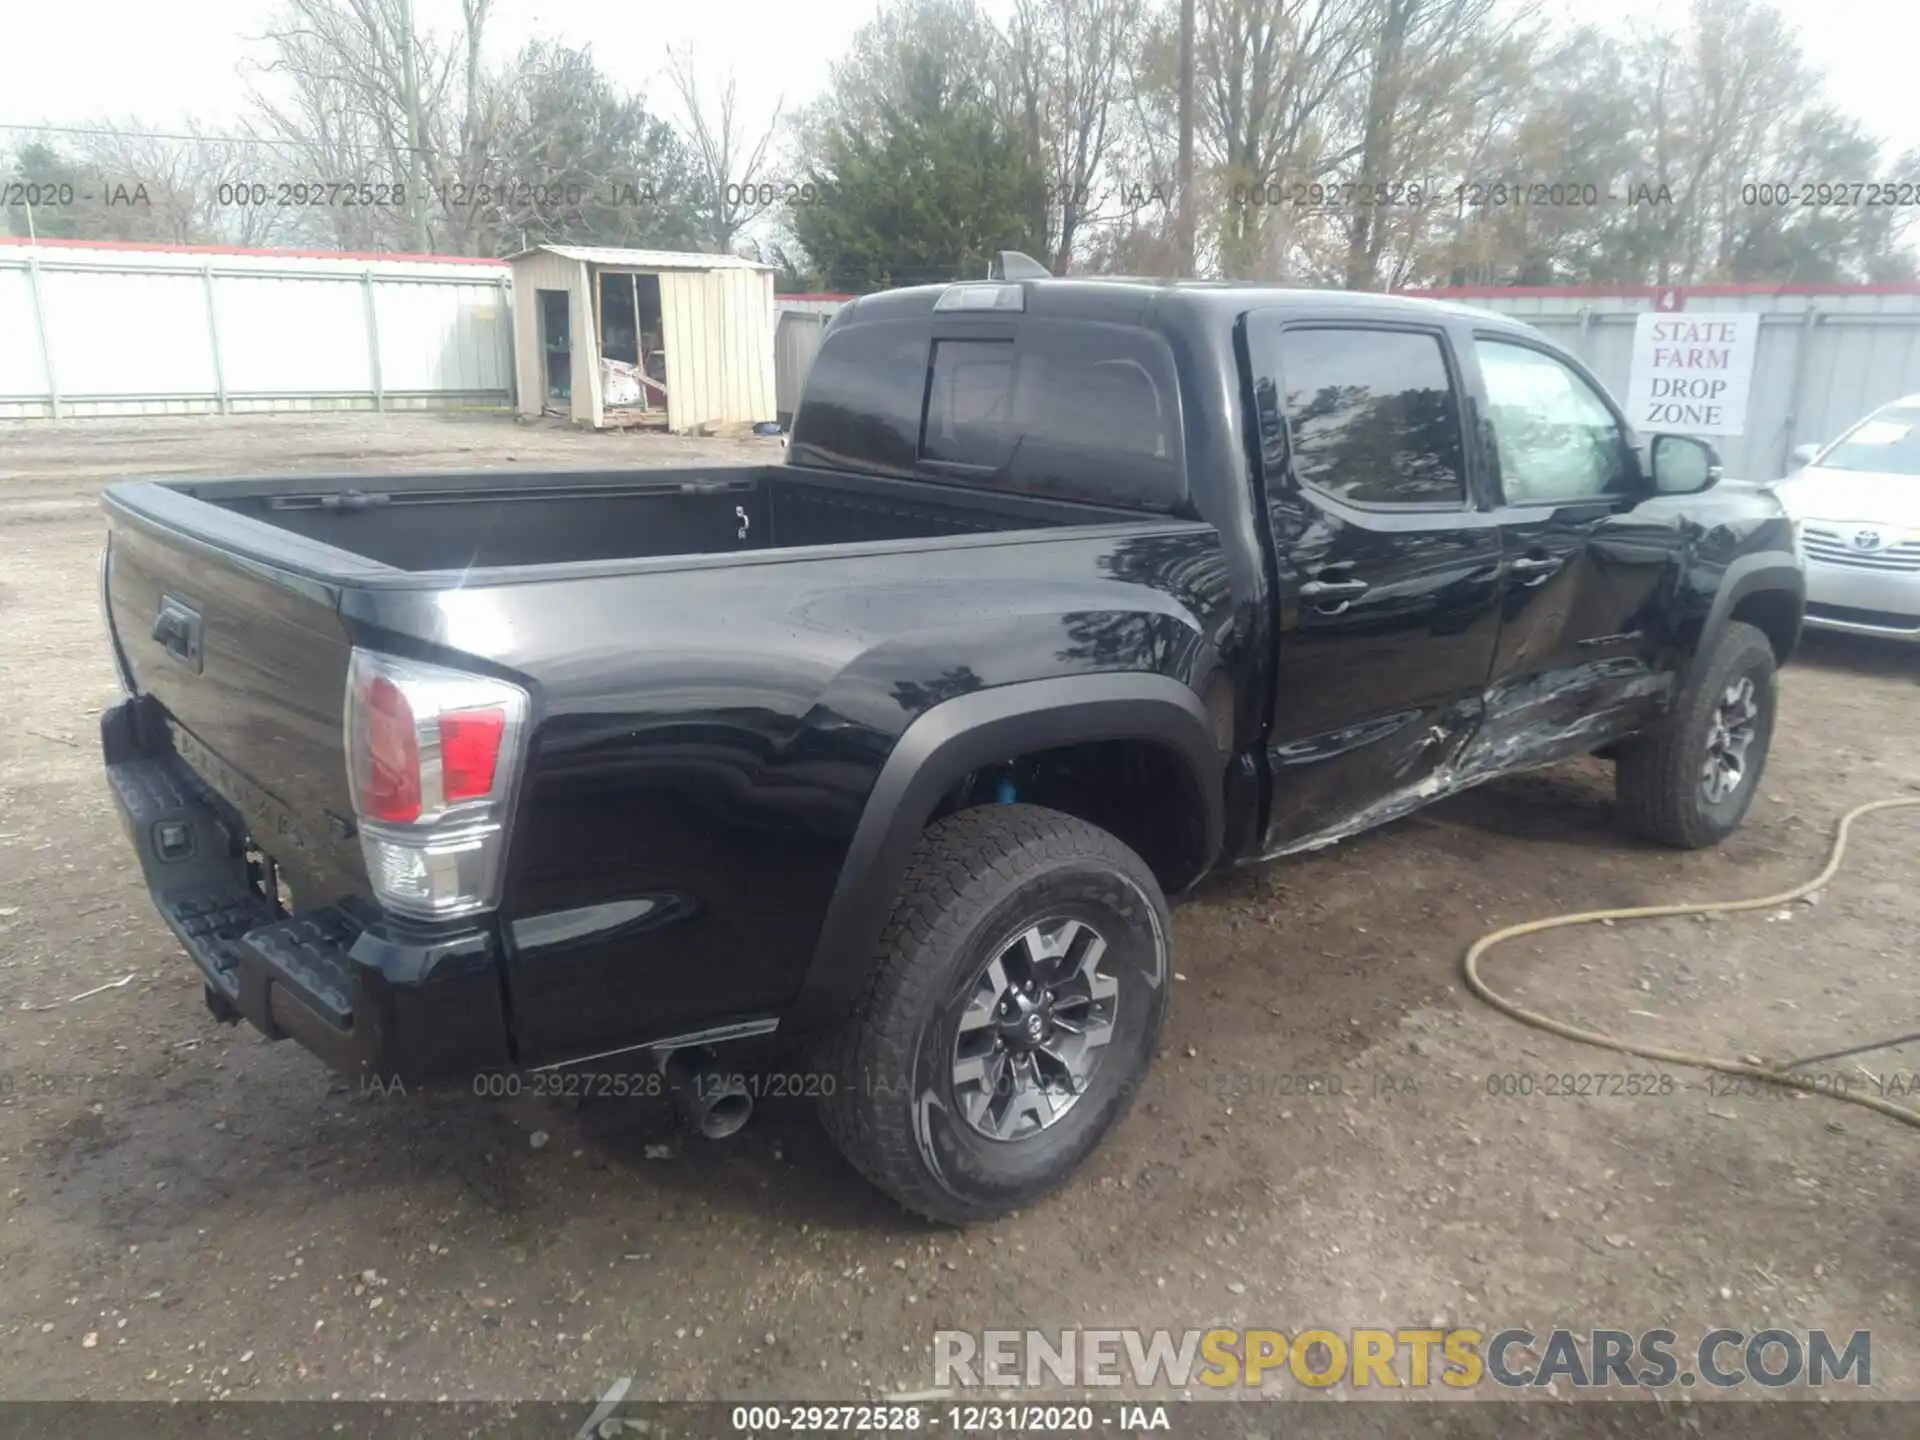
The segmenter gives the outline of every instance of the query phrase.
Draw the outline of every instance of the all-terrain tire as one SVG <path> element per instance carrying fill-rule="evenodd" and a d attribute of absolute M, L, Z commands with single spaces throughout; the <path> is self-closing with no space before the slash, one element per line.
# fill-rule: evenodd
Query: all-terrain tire
<path fill-rule="evenodd" d="M 1675 711 L 1658 729 L 1621 745 L 1616 772 L 1616 799 L 1623 823 L 1637 835 L 1677 848 L 1703 848 L 1718 844 L 1740 826 L 1760 783 L 1773 731 L 1777 701 L 1776 661 L 1768 638 L 1753 625 L 1733 620 L 1726 625 L 1710 649 L 1696 658 L 1693 676 Z M 1758 710 L 1738 783 L 1718 801 L 1710 797 L 1703 778 L 1715 733 L 1715 721 L 1730 692 L 1736 692 L 1748 681 Z"/>
<path fill-rule="evenodd" d="M 922 1217 L 956 1225 L 1000 1217 L 1063 1184 L 1127 1112 L 1160 1038 L 1172 983 L 1169 918 L 1161 889 L 1144 861 L 1116 837 L 1073 816 L 1030 805 L 1006 804 L 967 809 L 929 826 L 918 841 L 864 992 L 850 1018 L 824 1047 L 822 1071 L 832 1081 L 820 1105 L 825 1128 L 847 1159 L 874 1185 Z M 969 1120 L 953 1074 L 964 1009 L 972 1015 L 987 969 L 1032 930 L 1069 921 L 1093 931 L 1106 947 L 1095 968 L 1116 982 L 1107 1042 L 1076 1095 L 1037 1132 L 1008 1138 L 990 1137 Z"/>

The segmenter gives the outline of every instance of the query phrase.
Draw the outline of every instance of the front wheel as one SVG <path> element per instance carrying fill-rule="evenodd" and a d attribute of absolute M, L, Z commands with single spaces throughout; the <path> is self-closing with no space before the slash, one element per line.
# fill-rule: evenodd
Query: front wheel
<path fill-rule="evenodd" d="M 965 810 L 933 825 L 921 836 L 882 940 L 870 987 L 827 1053 L 834 1084 L 822 1107 L 826 1128 L 846 1157 L 866 1178 L 908 1208 L 936 1221 L 959 1224 L 1000 1217 L 1063 1183 L 1126 1113 L 1156 1047 L 1166 1015 L 1171 981 L 1170 924 L 1162 892 L 1147 865 L 1119 839 L 1070 815 L 1012 803 Z"/>
<path fill-rule="evenodd" d="M 1618 803 L 1626 825 L 1640 835 L 1679 848 L 1702 848 L 1720 843 L 1741 824 L 1759 785 L 1769 750 L 1777 702 L 1776 661 L 1766 635 L 1747 623 L 1727 623 L 1711 649 L 1696 657 L 1693 678 L 1673 716 L 1658 731 L 1622 745 L 1616 775 Z"/>

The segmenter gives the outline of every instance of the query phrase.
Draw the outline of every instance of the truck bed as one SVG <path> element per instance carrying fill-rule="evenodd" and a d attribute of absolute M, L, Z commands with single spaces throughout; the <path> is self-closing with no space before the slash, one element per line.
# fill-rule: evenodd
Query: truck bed
<path fill-rule="evenodd" d="M 417 573 L 696 555 L 939 537 L 1131 518 L 1086 507 L 974 489 L 777 465 L 656 470 L 546 473 L 513 472 L 244 479 L 166 483 L 151 487 L 168 494 L 124 497 L 162 520 L 181 513 L 174 497 L 194 501 L 255 524 L 227 529 L 220 539 L 235 544 L 258 523 L 392 569 Z M 216 519 L 199 505 L 196 530 Z"/>
<path fill-rule="evenodd" d="M 111 528 L 103 594 L 129 690 L 142 696 L 152 719 L 173 731 L 164 747 L 198 759 L 197 772 L 243 812 L 253 837 L 305 894 L 321 897 L 365 891 L 363 860 L 350 832 L 341 717 L 349 656 L 356 643 L 388 650 L 429 643 L 460 653 L 502 638 L 488 590 L 525 581 L 590 583 L 605 613 L 588 606 L 571 623 L 586 633 L 624 636 L 618 572 L 751 568 L 754 551 L 866 566 L 862 546 L 878 551 L 1020 532 L 1139 521 L 1132 513 L 947 485 L 776 465 L 561 473 L 504 472 L 128 481 L 110 486 L 103 497 Z M 709 573 L 652 593 L 682 597 L 723 576 Z"/>

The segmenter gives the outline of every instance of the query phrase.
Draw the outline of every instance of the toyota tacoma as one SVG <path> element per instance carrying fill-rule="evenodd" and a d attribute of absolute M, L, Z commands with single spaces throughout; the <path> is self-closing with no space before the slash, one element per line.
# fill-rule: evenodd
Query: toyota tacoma
<path fill-rule="evenodd" d="M 911 1210 L 954 1224 L 1000 1215 L 1063 1181 L 1121 1119 L 1161 1038 L 1174 962 L 1167 899 L 1219 869 L 1328 845 L 1483 781 L 1597 751 L 1616 765 L 1619 816 L 1633 833 L 1675 847 L 1711 846 L 1738 826 L 1758 787 L 1775 720 L 1775 673 L 1797 644 L 1805 583 L 1789 522 L 1771 494 L 1721 479 L 1713 450 L 1684 435 L 1640 436 L 1581 362 L 1518 321 L 1413 298 L 1191 283 L 1005 278 L 870 294 L 843 307 L 827 328 L 781 463 L 692 469 L 139 480 L 109 486 L 102 588 L 125 699 L 101 719 L 105 767 L 155 905 L 198 969 L 213 1014 L 298 1043 L 362 1082 L 504 1075 L 690 1075 L 709 1129 L 731 1129 L 747 1098 L 724 1083 L 726 1046 L 773 1035 L 802 1044 L 828 1131 L 855 1167 Z"/>

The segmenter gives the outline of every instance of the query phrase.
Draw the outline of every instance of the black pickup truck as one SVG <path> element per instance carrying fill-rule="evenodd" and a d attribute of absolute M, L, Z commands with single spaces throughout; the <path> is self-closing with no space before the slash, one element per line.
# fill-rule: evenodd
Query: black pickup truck
<path fill-rule="evenodd" d="M 1001 1214 L 1063 1180 L 1121 1118 L 1160 1038 L 1172 969 L 1167 897 L 1219 868 L 1327 845 L 1483 780 L 1597 750 L 1616 762 L 1621 819 L 1656 842 L 1709 846 L 1738 826 L 1759 782 L 1774 719 L 1776 669 L 1796 647 L 1804 596 L 1795 535 L 1771 494 L 1720 478 L 1712 449 L 1686 436 L 1637 437 L 1584 366 L 1520 323 L 1463 307 L 1379 296 L 1218 285 L 1035 279 L 896 290 L 849 303 L 828 328 L 781 464 L 696 469 L 137 481 L 111 486 L 102 584 L 125 699 L 101 724 L 108 775 L 157 907 L 199 969 L 210 1007 L 364 1078 L 583 1075 L 586 1093 L 648 1091 L 662 1075 L 711 1131 L 732 1128 L 750 1099 L 727 1074 L 727 1041 L 800 1039 L 829 1130 L 856 1168 L 916 1212 L 954 1223 Z"/>

